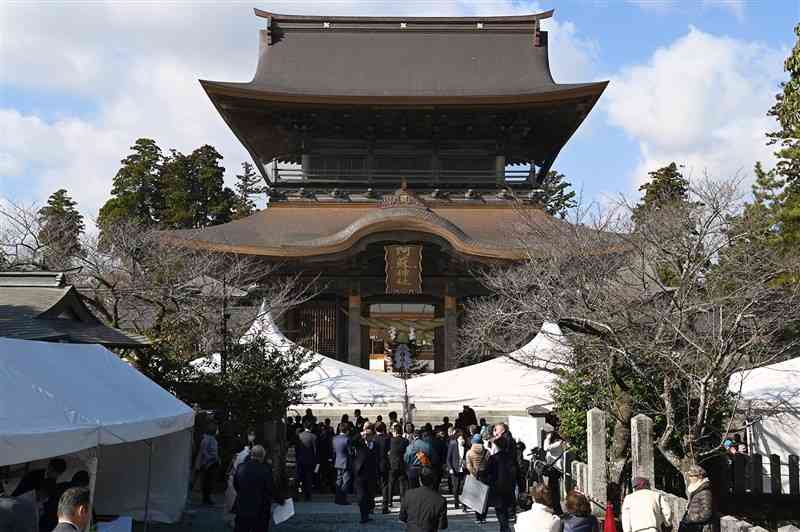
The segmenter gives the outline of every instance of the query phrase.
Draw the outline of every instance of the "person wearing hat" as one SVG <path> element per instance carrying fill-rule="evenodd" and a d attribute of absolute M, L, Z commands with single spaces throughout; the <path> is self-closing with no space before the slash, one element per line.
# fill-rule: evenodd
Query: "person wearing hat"
<path fill-rule="evenodd" d="M 622 506 L 621 521 L 624 532 L 660 532 L 663 525 L 671 528 L 672 514 L 670 506 L 662 497 L 661 493 L 652 490 L 648 479 L 641 477 L 637 477 L 633 479 L 634 491 L 625 497 Z"/>
<path fill-rule="evenodd" d="M 484 447 L 480 434 L 473 434 L 471 441 L 471 446 L 466 456 L 466 467 L 469 474 L 482 482 L 487 482 L 487 477 L 489 452 Z M 478 514 L 476 511 L 475 518 L 480 523 L 485 522 L 486 514 Z"/>

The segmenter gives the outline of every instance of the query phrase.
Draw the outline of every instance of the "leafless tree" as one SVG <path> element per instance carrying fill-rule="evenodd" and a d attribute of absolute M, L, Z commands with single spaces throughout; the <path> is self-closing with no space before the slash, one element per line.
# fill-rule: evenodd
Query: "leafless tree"
<path fill-rule="evenodd" d="M 38 210 L 32 206 L 0 198 L 0 266 L 7 270 L 42 269 L 44 265 L 45 244 L 39 238 L 41 228 Z"/>
<path fill-rule="evenodd" d="M 680 473 L 719 450 L 726 431 L 718 415 L 720 411 L 730 424 L 740 399 L 727 391 L 731 376 L 742 369 L 771 363 L 787 356 L 798 342 L 784 334 L 797 316 L 798 284 L 780 281 L 799 272 L 797 258 L 787 256 L 766 244 L 762 222 L 742 215 L 742 201 L 736 180 L 716 181 L 705 177 L 691 187 L 689 200 L 638 212 L 634 223 L 635 206 L 623 199 L 608 207 L 579 210 L 569 224 L 521 208 L 518 238 L 528 252 L 528 259 L 514 266 L 489 268 L 478 275 L 493 295 L 469 304 L 463 331 L 463 357 L 483 356 L 487 347 L 494 353 L 509 352 L 535 333 L 543 320 L 558 323 L 565 332 L 573 353 L 553 361 L 539 353 L 521 353 L 516 361 L 527 366 L 562 373 L 579 369 L 608 384 L 610 404 L 600 404 L 617 418 L 610 459 L 612 472 L 620 476 L 628 453 L 630 416 L 640 413 L 664 417 L 665 426 L 657 436 L 658 450 Z"/>
<path fill-rule="evenodd" d="M 110 325 L 146 335 L 154 342 L 151 349 L 140 349 L 124 354 L 151 376 L 159 380 L 171 371 L 182 371 L 193 358 L 215 351 L 225 353 L 227 345 L 236 341 L 262 313 L 271 313 L 276 320 L 288 309 L 307 301 L 317 292 L 316 280 L 303 280 L 297 275 L 284 275 L 279 264 L 271 264 L 254 257 L 205 251 L 196 247 L 178 245 L 158 231 L 148 230 L 132 221 L 122 221 L 103 233 L 102 239 L 94 232 L 82 236 L 81 253 L 63 260 L 73 266 L 68 280 L 79 289 L 84 300 L 99 318 Z M 2 252 L 2 267 L 8 269 L 43 269 L 46 246 L 40 241 L 41 227 L 36 207 L 6 202 L 0 205 L 0 248 Z M 250 300 L 250 309 L 233 308 L 243 299 Z M 245 315 L 245 319 L 230 319 L 233 309 Z M 266 301 L 264 307 L 252 306 L 253 302 Z M 168 361 L 162 356 L 167 350 L 169 354 Z"/>

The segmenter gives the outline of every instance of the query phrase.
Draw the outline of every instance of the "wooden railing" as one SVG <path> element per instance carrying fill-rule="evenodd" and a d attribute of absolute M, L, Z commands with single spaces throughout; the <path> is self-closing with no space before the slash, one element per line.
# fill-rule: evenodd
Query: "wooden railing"
<path fill-rule="evenodd" d="M 373 170 L 304 171 L 298 168 L 275 165 L 272 167 L 273 183 L 278 186 L 300 187 L 313 186 L 385 186 L 405 180 L 409 186 L 422 185 L 428 187 L 440 185 L 445 188 L 449 186 L 512 186 L 533 183 L 530 170 L 506 170 L 503 175 L 497 175 L 494 171 L 473 170 Z"/>
<path fill-rule="evenodd" d="M 739 515 L 752 514 L 772 518 L 800 518 L 800 461 L 796 455 L 789 455 L 788 459 L 775 455 L 764 456 L 757 454 L 737 454 L 732 456 L 720 456 L 703 465 L 707 470 L 712 483 L 712 489 L 717 494 L 719 508 L 724 513 Z"/>

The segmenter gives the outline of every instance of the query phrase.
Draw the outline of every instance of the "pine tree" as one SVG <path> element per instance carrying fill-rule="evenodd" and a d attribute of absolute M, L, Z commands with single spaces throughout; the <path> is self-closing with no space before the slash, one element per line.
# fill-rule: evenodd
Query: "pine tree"
<path fill-rule="evenodd" d="M 256 211 L 256 204 L 250 197 L 266 192 L 266 186 L 262 184 L 260 176 L 256 173 L 253 165 L 248 162 L 242 162 L 242 173 L 236 176 L 237 181 L 234 186 L 236 193 L 236 201 L 234 217 L 236 219 L 248 216 Z"/>
<path fill-rule="evenodd" d="M 184 228 L 199 228 L 231 221 L 235 204 L 235 193 L 229 188 L 224 186 L 224 169 L 219 163 L 222 157 L 213 146 L 205 145 L 186 155 L 173 150 L 163 166 L 159 181 L 159 187 L 164 199 L 163 208 L 160 212 L 162 226 L 175 229 Z"/>
<path fill-rule="evenodd" d="M 162 208 L 163 198 L 161 197 L 158 183 L 164 157 L 153 139 L 139 138 L 131 148 L 132 153 L 121 161 L 121 167 L 113 179 L 112 196 L 100 209 L 97 223 L 101 233 L 115 223 L 124 220 L 133 220 L 147 227 L 155 227 L 159 224 L 158 213 Z"/>
<path fill-rule="evenodd" d="M 44 257 L 44 264 L 47 269 L 54 271 L 68 269 L 73 263 L 75 258 L 83 254 L 80 239 L 85 230 L 83 216 L 76 208 L 77 203 L 70 197 L 65 189 L 60 189 L 49 197 L 47 204 L 38 211 L 40 228 L 38 237 L 40 242 L 45 248 Z"/>
<path fill-rule="evenodd" d="M 793 28 L 798 39 L 784 65 L 790 80 L 781 84 L 781 90 L 776 96 L 776 101 L 767 114 L 776 119 L 779 129 L 767 134 L 769 144 L 778 146 L 775 155 L 779 161 L 772 170 L 765 171 L 758 162 L 755 169 L 756 181 L 753 189 L 754 199 L 747 207 L 746 213 L 752 216 L 757 215 L 762 216 L 769 227 L 769 239 L 772 244 L 780 246 L 788 253 L 798 253 L 800 249 L 800 23 Z"/>
<path fill-rule="evenodd" d="M 633 210 L 633 220 L 638 223 L 644 211 L 675 205 L 677 203 L 688 202 L 689 194 L 689 182 L 678 169 L 677 163 L 673 162 L 668 165 L 648 173 L 650 179 L 638 189 L 643 193 L 643 197 Z"/>
<path fill-rule="evenodd" d="M 781 92 L 776 95 L 776 102 L 768 112 L 768 116 L 774 117 L 780 126 L 780 130 L 768 134 L 769 144 L 777 144 L 779 148 L 775 153 L 779 160 L 776 166 L 777 173 L 785 178 L 789 184 L 800 180 L 800 23 L 795 26 L 794 31 L 798 38 L 789 57 L 785 60 L 784 67 L 789 76 L 789 81 L 781 83 Z"/>
<path fill-rule="evenodd" d="M 574 208 L 577 204 L 574 198 L 576 194 L 574 190 L 569 190 L 572 185 L 565 180 L 565 176 L 557 171 L 551 170 L 545 176 L 541 184 L 543 205 L 546 212 L 553 216 L 558 216 L 562 219 L 566 218 L 567 213 L 569 209 Z"/>

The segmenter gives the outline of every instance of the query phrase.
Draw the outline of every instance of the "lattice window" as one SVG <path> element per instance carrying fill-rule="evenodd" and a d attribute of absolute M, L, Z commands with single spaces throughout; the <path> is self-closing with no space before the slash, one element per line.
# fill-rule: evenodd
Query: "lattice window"
<path fill-rule="evenodd" d="M 297 311 L 298 343 L 304 347 L 326 356 L 337 357 L 337 341 L 339 305 L 335 302 L 313 302 L 301 306 Z"/>

